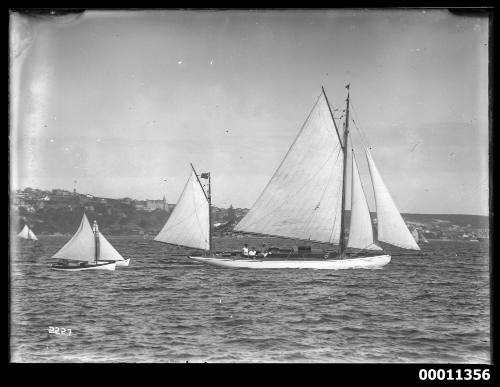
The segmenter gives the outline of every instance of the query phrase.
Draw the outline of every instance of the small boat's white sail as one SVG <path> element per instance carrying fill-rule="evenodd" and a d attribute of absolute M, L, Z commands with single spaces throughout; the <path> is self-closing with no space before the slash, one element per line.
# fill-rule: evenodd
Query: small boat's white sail
<path fill-rule="evenodd" d="M 27 225 L 25 225 L 21 231 L 21 232 L 18 233 L 18 236 L 24 239 L 29 239 L 29 229 Z"/>
<path fill-rule="evenodd" d="M 38 239 L 31 229 L 30 229 L 26 224 L 18 235 L 20 237 L 24 239 L 33 240 L 38 240 Z"/>
<path fill-rule="evenodd" d="M 209 203 L 194 171 L 193 170 L 182 192 L 178 201 L 166 223 L 158 235 L 153 239 L 157 241 L 204 250 L 210 250 L 209 233 Z"/>
<path fill-rule="evenodd" d="M 29 229 L 28 234 L 28 239 L 32 240 L 36 240 L 34 241 L 38 240 L 38 239 L 31 229 Z"/>
<path fill-rule="evenodd" d="M 340 239 L 343 168 L 343 149 L 325 96 L 323 92 L 319 97 L 285 157 L 258 199 L 243 219 L 236 226 L 234 230 L 238 231 L 338 244 Z"/>
<path fill-rule="evenodd" d="M 95 237 L 91 227 L 85 214 L 84 214 L 78 230 L 73 236 L 53 257 L 54 258 L 79 261 L 86 261 L 92 264 L 95 263 Z"/>
<path fill-rule="evenodd" d="M 124 261 L 124 259 L 120 254 L 107 240 L 100 232 L 98 232 L 99 238 L 99 260 L 108 261 Z"/>
<path fill-rule="evenodd" d="M 349 233 L 349 237 L 347 247 L 359 249 L 378 250 L 382 250 L 382 248 L 374 244 L 372 224 L 369 209 L 359 175 L 357 164 L 353 152 L 352 157 L 352 176 L 351 199 L 351 213 Z"/>
<path fill-rule="evenodd" d="M 377 215 L 377 228 L 378 232 L 377 237 L 378 240 L 384 242 L 400 247 L 413 250 L 421 250 L 408 229 L 397 208 L 387 188 L 384 183 L 369 151 L 366 148 L 366 155 L 375 196 Z"/>

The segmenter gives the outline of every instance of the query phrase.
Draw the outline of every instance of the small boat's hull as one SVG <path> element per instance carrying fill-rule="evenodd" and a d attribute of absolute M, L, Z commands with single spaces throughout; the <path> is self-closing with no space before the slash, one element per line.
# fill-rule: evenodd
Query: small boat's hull
<path fill-rule="evenodd" d="M 100 263 L 111 262 L 115 262 L 117 267 L 124 266 L 129 266 L 130 260 L 130 258 L 125 260 L 111 261 L 97 261 Z"/>
<path fill-rule="evenodd" d="M 100 262 L 97 264 L 87 264 L 82 266 L 76 265 L 53 264 L 51 267 L 53 270 L 62 271 L 75 271 L 98 270 L 115 270 L 116 265 L 115 262 Z"/>
<path fill-rule="evenodd" d="M 313 260 L 276 260 L 254 259 L 238 259 L 211 257 L 189 256 L 189 258 L 199 262 L 217 266 L 235 268 L 264 269 L 326 269 L 331 270 L 364 268 L 368 269 L 379 268 L 389 263 L 392 258 L 388 255 L 373 256 L 356 258 Z"/>

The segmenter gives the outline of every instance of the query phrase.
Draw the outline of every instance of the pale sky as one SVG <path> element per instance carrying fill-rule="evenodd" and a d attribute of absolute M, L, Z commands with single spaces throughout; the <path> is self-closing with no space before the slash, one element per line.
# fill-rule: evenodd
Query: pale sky
<path fill-rule="evenodd" d="M 76 179 L 79 192 L 114 198 L 158 199 L 165 195 L 170 203 L 176 202 L 193 163 L 198 172 L 212 172 L 214 206 L 251 207 L 280 163 L 324 86 L 333 108 L 345 108 L 345 84 L 350 83 L 354 118 L 372 148 L 372 154 L 400 212 L 488 214 L 488 22 L 486 18 L 456 16 L 444 10 L 302 10 L 292 11 L 89 11 L 79 17 L 33 18 L 11 16 L 11 183 L 13 188 L 72 189 Z M 371 211 L 374 204 L 363 153 L 356 152 Z M 357 129 L 350 127 L 356 151 L 361 150 Z"/>

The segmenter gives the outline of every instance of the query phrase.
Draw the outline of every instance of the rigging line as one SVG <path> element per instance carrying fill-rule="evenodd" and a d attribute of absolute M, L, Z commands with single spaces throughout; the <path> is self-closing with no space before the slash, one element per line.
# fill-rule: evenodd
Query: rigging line
<path fill-rule="evenodd" d="M 366 135 L 362 129 L 358 128 L 358 126 L 354 123 L 356 127 L 360 133 L 360 134 L 365 141 L 364 140 L 365 145 L 369 145 L 370 144 L 368 140 Z M 359 115 L 358 115 L 355 107 L 351 99 L 352 112 L 353 110 L 354 115 L 358 121 L 359 123 Z M 361 122 L 360 125 L 361 127 Z M 352 121 L 354 122 L 354 120 Z"/>
<path fill-rule="evenodd" d="M 367 148 L 368 143 L 367 142 L 360 130 L 353 118 L 352 120 L 351 120 L 355 127 L 357 131 L 357 135 L 358 135 L 364 148 Z"/>

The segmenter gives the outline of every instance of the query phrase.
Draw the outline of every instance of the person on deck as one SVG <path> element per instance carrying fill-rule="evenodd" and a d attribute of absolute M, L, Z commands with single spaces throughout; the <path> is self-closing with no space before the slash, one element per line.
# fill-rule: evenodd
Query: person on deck
<path fill-rule="evenodd" d="M 259 254 L 259 257 L 265 257 L 269 254 L 270 254 L 269 250 L 267 249 L 266 244 L 263 244 L 262 246 L 262 250 Z"/>
<path fill-rule="evenodd" d="M 251 257 L 255 257 L 256 254 L 256 250 L 252 247 L 248 253 L 248 256 Z"/>
<path fill-rule="evenodd" d="M 248 257 L 249 251 L 248 246 L 249 245 L 245 243 L 243 249 L 242 247 L 242 252 L 241 254 L 246 257 Z"/>

